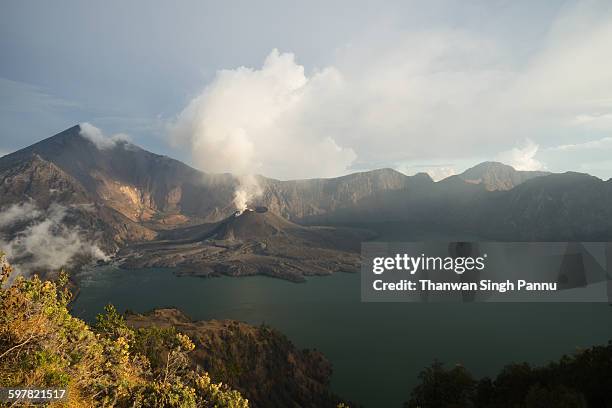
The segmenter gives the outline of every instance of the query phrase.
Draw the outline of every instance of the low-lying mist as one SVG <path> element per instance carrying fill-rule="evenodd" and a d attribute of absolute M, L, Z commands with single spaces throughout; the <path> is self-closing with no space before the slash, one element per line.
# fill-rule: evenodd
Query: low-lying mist
<path fill-rule="evenodd" d="M 26 202 L 18 204 L 14 204 L 0 210 L 0 250 L 4 252 L 18 274 L 27 276 L 35 272 L 56 271 L 62 268 L 73 266 L 77 259 L 102 260 L 108 260 L 107 256 L 96 243 L 87 238 L 84 232 L 77 227 L 66 225 L 65 220 L 70 208 L 54 203 L 44 210 L 32 202 Z"/>

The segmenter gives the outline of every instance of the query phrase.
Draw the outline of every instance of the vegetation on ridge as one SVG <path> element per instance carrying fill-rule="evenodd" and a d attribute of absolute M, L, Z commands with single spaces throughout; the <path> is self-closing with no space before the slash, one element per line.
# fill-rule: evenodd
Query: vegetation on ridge
<path fill-rule="evenodd" d="M 419 374 L 420 384 L 412 390 L 409 401 L 404 404 L 404 408 L 587 408 L 612 407 L 612 341 L 604 346 L 596 346 L 583 350 L 571 356 L 563 356 L 559 361 L 550 363 L 542 367 L 533 367 L 526 363 L 513 363 L 504 367 L 496 377 L 477 380 L 461 364 L 446 370 L 440 362 L 435 362 Z"/>
<path fill-rule="evenodd" d="M 67 307 L 71 296 L 66 286 L 67 278 L 63 273 L 57 282 L 43 281 L 36 276 L 28 279 L 18 276 L 11 281 L 12 268 L 0 253 L 1 272 L 0 277 L 0 387 L 39 388 L 67 388 L 67 399 L 56 402 L 54 406 L 89 407 L 210 407 L 246 408 L 250 404 L 239 393 L 220 383 L 215 383 L 206 372 L 194 368 L 189 363 L 188 355 L 195 347 L 190 339 L 173 328 L 142 328 L 135 330 L 127 326 L 124 319 L 112 306 L 108 306 L 105 313 L 98 316 L 97 323 L 92 327 L 71 315 Z"/>

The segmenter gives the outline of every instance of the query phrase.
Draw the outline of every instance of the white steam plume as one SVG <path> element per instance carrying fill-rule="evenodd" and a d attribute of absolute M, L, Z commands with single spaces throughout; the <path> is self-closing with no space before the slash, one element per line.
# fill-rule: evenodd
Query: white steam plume
<path fill-rule="evenodd" d="M 192 152 L 194 164 L 204 170 L 212 172 L 230 172 L 238 176 L 240 186 L 235 193 L 235 203 L 239 209 L 261 191 L 253 174 L 263 174 L 267 176 L 283 178 L 297 178 L 323 176 L 334 176 L 345 172 L 356 156 L 353 151 L 339 146 L 329 133 L 324 132 L 308 119 L 308 112 L 312 106 L 320 103 L 325 94 L 343 85 L 342 80 L 336 69 L 327 69 L 306 77 L 303 67 L 295 62 L 293 54 L 283 53 L 273 50 L 260 69 L 242 67 L 232 70 L 223 70 L 218 72 L 213 82 L 180 113 L 176 121 L 171 127 L 171 134 L 176 143 L 188 146 Z"/>
<path fill-rule="evenodd" d="M 28 225 L 20 231 L 13 234 L 11 238 L 0 236 L 0 249 L 4 252 L 19 274 L 28 275 L 36 271 L 58 270 L 63 267 L 72 265 L 76 256 L 86 257 L 92 259 L 107 259 L 106 255 L 98 246 L 84 238 L 80 230 L 67 227 L 63 222 L 68 210 L 65 206 L 53 204 L 46 210 L 37 209 L 31 202 L 13 205 L 0 211 L 0 233 L 19 222 L 29 220 Z"/>
<path fill-rule="evenodd" d="M 234 194 L 233 202 L 240 215 L 244 211 L 248 208 L 249 203 L 255 198 L 261 195 L 263 192 L 255 176 L 251 175 L 247 175 L 238 177 L 239 185 Z"/>

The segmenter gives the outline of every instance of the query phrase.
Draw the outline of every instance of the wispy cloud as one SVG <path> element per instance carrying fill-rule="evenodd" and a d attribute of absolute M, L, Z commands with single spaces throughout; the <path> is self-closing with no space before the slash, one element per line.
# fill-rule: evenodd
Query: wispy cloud
<path fill-rule="evenodd" d="M 25 274 L 50 270 L 54 271 L 72 264 L 77 256 L 93 259 L 106 259 L 104 252 L 94 243 L 90 242 L 77 227 L 68 227 L 64 222 L 69 208 L 54 203 L 46 210 L 40 209 L 30 202 L 25 202 L 0 209 L 0 248 L 15 267 L 18 273 Z M 11 230 L 17 228 L 17 233 Z"/>
<path fill-rule="evenodd" d="M 12 151 L 24 147 L 28 144 L 50 135 L 54 132 L 60 131 L 74 124 L 71 118 L 74 113 L 79 111 L 78 105 L 70 101 L 55 96 L 37 86 L 0 77 L 0 133 L 2 137 L 0 141 L 0 151 Z"/>
<path fill-rule="evenodd" d="M 69 108 L 73 108 L 77 106 L 75 103 L 54 96 L 46 92 L 40 87 L 30 84 L 0 77 L 0 92 L 6 97 L 0 98 L 0 112 L 7 113 L 17 114 L 25 112 L 36 112 L 46 114 L 51 110 L 59 110 Z"/>
<path fill-rule="evenodd" d="M 567 144 L 552 147 L 547 150 L 551 151 L 575 151 L 597 149 L 612 149 L 612 137 L 605 137 L 597 140 L 593 140 L 581 143 Z"/>

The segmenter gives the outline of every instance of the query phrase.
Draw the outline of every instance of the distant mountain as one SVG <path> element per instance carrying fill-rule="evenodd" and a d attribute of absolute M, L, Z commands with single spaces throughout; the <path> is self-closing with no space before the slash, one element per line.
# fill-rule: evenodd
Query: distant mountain
<path fill-rule="evenodd" d="M 604 181 L 586 174 L 569 172 L 561 174 L 552 174 L 532 178 L 509 190 L 490 191 L 482 184 L 466 183 L 457 178 L 449 178 L 418 189 L 380 192 L 363 200 L 353 208 L 328 213 L 308 221 L 314 223 L 350 223 L 362 221 L 360 225 L 364 228 L 366 223 L 390 223 L 404 226 L 405 235 L 419 240 L 432 235 L 412 233 L 418 231 L 435 231 L 435 239 L 447 239 L 451 236 L 464 240 L 545 241 L 608 241 L 612 236 L 612 180 Z"/>
<path fill-rule="evenodd" d="M 516 171 L 513 167 L 497 162 L 484 162 L 464 171 L 461 175 L 453 176 L 462 180 L 467 183 L 482 184 L 487 191 L 509 190 L 528 180 L 550 174 L 549 172 L 539 171 Z"/>
<path fill-rule="evenodd" d="M 356 207 L 361 201 L 381 192 L 410 190 L 425 185 L 433 184 L 432 178 L 425 174 L 420 174 L 413 176 L 408 176 L 391 169 L 381 169 L 372 171 L 355 173 L 346 176 L 334 178 L 281 181 L 260 177 L 260 182 L 264 191 L 262 197 L 256 199 L 256 203 L 267 206 L 271 211 L 289 219 L 300 221 L 339 210 Z"/>
<path fill-rule="evenodd" d="M 473 222 L 489 235 L 505 240 L 580 241 L 609 241 L 612 237 L 612 180 L 605 181 L 587 174 L 571 172 L 560 174 L 554 174 L 529 180 L 509 191 L 497 194 L 493 194 L 474 206 L 477 213 L 472 216 Z M 482 225 L 488 223 L 488 227 Z"/>

